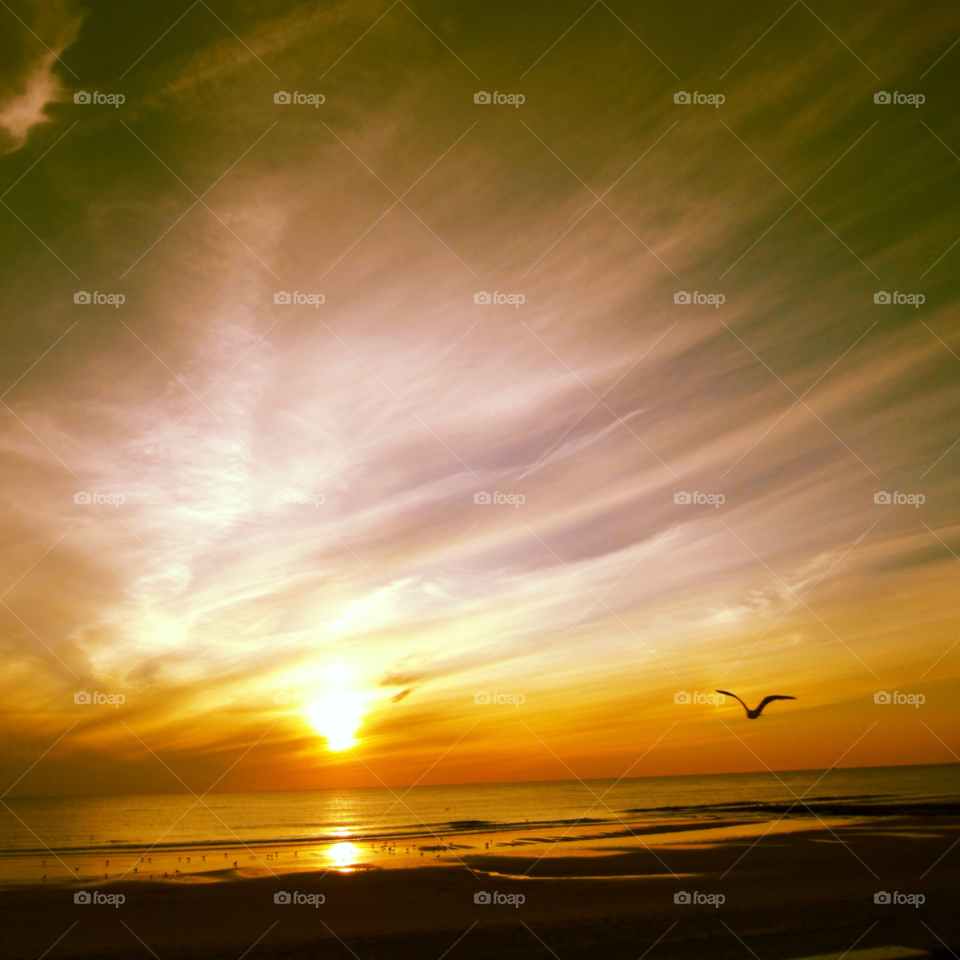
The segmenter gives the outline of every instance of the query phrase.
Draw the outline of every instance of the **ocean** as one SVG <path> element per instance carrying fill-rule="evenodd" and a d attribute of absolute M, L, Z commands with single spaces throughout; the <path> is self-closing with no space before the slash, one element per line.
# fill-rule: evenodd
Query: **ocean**
<path fill-rule="evenodd" d="M 137 874 L 208 872 L 213 868 L 269 867 L 320 860 L 336 867 L 366 866 L 386 852 L 435 857 L 472 846 L 480 836 L 491 847 L 526 842 L 521 834 L 535 832 L 541 842 L 560 837 L 601 836 L 607 827 L 622 835 L 625 824 L 701 824 L 823 817 L 951 816 L 960 813 L 960 764 L 799 771 L 600 780 L 478 784 L 281 792 L 209 794 L 201 804 L 189 794 L 70 798 L 8 798 L 0 812 L 0 881 L 67 877 L 112 877 L 118 868 Z"/>

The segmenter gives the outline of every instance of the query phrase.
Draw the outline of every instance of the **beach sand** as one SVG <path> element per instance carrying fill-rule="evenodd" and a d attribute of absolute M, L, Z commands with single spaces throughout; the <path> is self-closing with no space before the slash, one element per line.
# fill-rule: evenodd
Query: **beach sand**
<path fill-rule="evenodd" d="M 11 885 L 0 890 L 0 953 L 11 960 L 74 958 L 179 958 L 183 957 L 272 958 L 358 957 L 362 960 L 417 958 L 557 957 L 561 960 L 639 958 L 650 948 L 650 958 L 722 957 L 775 960 L 893 943 L 941 950 L 960 945 L 960 845 L 947 852 L 960 835 L 956 819 L 888 819 L 831 825 L 836 836 L 811 820 L 756 842 L 756 836 L 731 836 L 695 844 L 674 833 L 644 838 L 649 850 L 628 836 L 591 847 L 588 840 L 539 861 L 522 847 L 458 850 L 463 864 L 445 854 L 441 862 L 410 868 L 312 871 L 271 876 L 259 868 L 216 870 L 174 881 L 138 880 Z M 874 893 L 884 891 L 925 895 L 922 906 L 874 903 Z M 73 903 L 79 889 L 125 896 L 123 905 Z M 674 903 L 678 891 L 725 895 L 721 906 Z M 322 906 L 274 903 L 275 892 L 325 895 Z M 473 902 L 479 891 L 524 897 L 522 905 Z"/>

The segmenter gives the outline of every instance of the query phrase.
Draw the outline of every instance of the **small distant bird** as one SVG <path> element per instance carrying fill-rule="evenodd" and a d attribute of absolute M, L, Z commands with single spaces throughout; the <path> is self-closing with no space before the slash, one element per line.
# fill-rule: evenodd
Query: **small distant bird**
<path fill-rule="evenodd" d="M 776 700 L 786 700 L 795 699 L 797 697 L 780 695 L 771 695 L 764 698 L 760 703 L 756 709 L 751 709 L 737 696 L 727 691 L 717 690 L 715 692 L 732 697 L 738 701 L 744 708 L 749 719 L 757 719 L 767 704 Z"/>

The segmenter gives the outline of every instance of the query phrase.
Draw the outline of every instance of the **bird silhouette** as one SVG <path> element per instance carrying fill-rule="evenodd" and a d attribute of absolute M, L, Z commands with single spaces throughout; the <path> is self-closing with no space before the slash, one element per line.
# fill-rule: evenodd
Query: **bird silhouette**
<path fill-rule="evenodd" d="M 797 697 L 780 695 L 772 695 L 765 697 L 755 709 L 751 709 L 737 696 L 727 691 L 717 690 L 715 692 L 732 697 L 742 704 L 746 712 L 747 718 L 752 720 L 759 718 L 761 713 L 767 704 L 776 700 L 784 700 L 795 699 Z"/>

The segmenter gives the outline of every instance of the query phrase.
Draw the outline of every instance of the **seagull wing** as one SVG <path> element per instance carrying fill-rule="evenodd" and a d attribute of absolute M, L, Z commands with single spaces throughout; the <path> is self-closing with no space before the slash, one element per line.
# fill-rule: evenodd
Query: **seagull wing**
<path fill-rule="evenodd" d="M 741 704 L 748 713 L 749 715 L 749 709 L 745 703 L 737 696 L 727 691 L 717 690 L 714 692 L 720 693 L 733 698 L 740 702 Z"/>
<path fill-rule="evenodd" d="M 784 700 L 795 699 L 797 697 L 780 695 L 772 695 L 764 698 L 759 705 L 757 709 L 757 714 L 759 715 L 766 705 L 772 701 L 779 700 Z"/>

